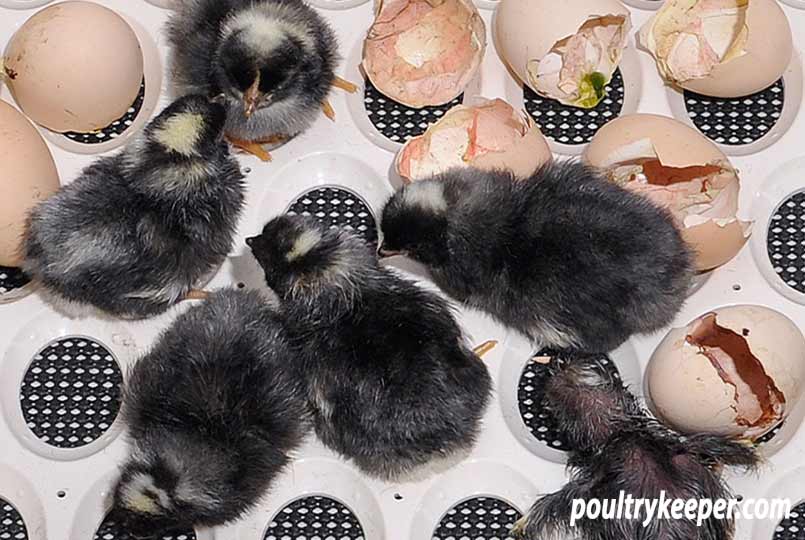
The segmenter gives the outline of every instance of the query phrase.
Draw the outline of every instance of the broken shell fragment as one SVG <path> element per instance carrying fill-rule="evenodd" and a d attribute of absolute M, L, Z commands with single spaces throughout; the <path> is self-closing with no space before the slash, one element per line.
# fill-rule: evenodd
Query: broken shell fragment
<path fill-rule="evenodd" d="M 442 105 L 454 99 L 463 92 L 478 70 L 486 45 L 485 24 L 471 0 L 443 0 L 439 2 L 422 0 L 381 0 L 375 19 L 365 39 L 362 66 L 368 78 L 378 91 L 400 103 L 415 108 Z"/>
<path fill-rule="evenodd" d="M 779 312 L 761 306 L 737 305 L 718 309 L 700 316 L 685 327 L 671 330 L 655 351 L 647 369 L 647 387 L 653 411 L 660 419 L 685 432 L 703 432 L 754 439 L 761 437 L 782 422 L 800 398 L 805 371 L 805 338 L 795 324 Z"/>
<path fill-rule="evenodd" d="M 502 0 L 496 12 L 496 28 L 497 46 L 502 58 L 522 81 L 538 94 L 557 100 L 563 104 L 584 108 L 594 108 L 605 96 L 605 88 L 619 64 L 626 45 L 631 24 L 629 10 L 616 0 L 569 0 L 559 3 L 548 0 Z"/>
<path fill-rule="evenodd" d="M 603 169 L 609 179 L 625 188 L 645 196 L 658 205 L 670 211 L 685 240 L 695 253 L 697 269 L 702 272 L 711 270 L 728 262 L 738 253 L 750 235 L 751 223 L 737 218 L 740 188 L 738 172 L 733 168 L 728 159 L 715 145 L 695 130 L 671 118 L 647 114 L 636 114 L 621 117 L 602 127 L 585 150 L 584 160 L 591 165 Z"/>
<path fill-rule="evenodd" d="M 639 45 L 654 57 L 661 76 L 670 83 L 695 92 L 716 97 L 740 97 L 765 89 L 780 78 L 788 66 L 792 55 L 792 38 L 789 24 L 784 13 L 775 0 L 668 0 L 663 6 L 639 31 Z"/>
<path fill-rule="evenodd" d="M 458 105 L 449 111 L 437 122 L 431 125 L 424 134 L 408 141 L 399 152 L 396 161 L 396 169 L 404 181 L 411 181 L 431 176 L 455 167 L 470 166 L 486 170 L 499 169 L 509 169 L 518 177 L 527 177 L 542 164 L 552 159 L 552 154 L 545 139 L 529 116 L 517 112 L 507 103 L 501 99 L 489 100 L 482 99 L 474 106 Z"/>

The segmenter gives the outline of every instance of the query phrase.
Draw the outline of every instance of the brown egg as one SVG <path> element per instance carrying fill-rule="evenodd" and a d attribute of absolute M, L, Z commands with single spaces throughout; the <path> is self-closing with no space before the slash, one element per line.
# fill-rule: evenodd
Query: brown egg
<path fill-rule="evenodd" d="M 621 117 L 602 127 L 585 150 L 583 157 L 590 165 L 604 169 L 611 180 L 650 199 L 671 212 L 685 239 L 695 252 L 697 270 L 703 271 L 711 270 L 726 263 L 738 253 L 749 237 L 750 223 L 739 220 L 737 216 L 740 184 L 738 175 L 726 156 L 710 141 L 694 129 L 671 118 L 648 114 L 635 114 Z"/>
<path fill-rule="evenodd" d="M 765 89 L 779 79 L 788 67 L 792 54 L 792 34 L 786 16 L 776 0 L 720 0 L 716 2 L 701 0 L 668 0 L 658 12 L 644 25 L 639 34 L 639 45 L 654 56 L 661 75 L 670 83 L 701 94 L 719 97 L 740 97 Z"/>
<path fill-rule="evenodd" d="M 471 166 L 488 170 L 501 168 L 510 169 L 517 177 L 526 177 L 535 171 L 538 166 L 553 159 L 547 142 L 532 120 L 526 114 L 519 114 L 507 103 L 501 99 L 483 100 L 472 106 L 458 105 L 450 110 L 438 121 L 430 126 L 423 135 L 410 139 L 399 152 L 396 161 L 397 171 L 404 180 L 411 181 L 439 173 L 456 166 Z"/>
<path fill-rule="evenodd" d="M 408 106 L 417 108 L 446 104 L 461 94 L 477 72 L 484 54 L 486 43 L 485 24 L 471 0 L 379 0 L 375 19 L 365 39 L 362 66 L 367 76 L 378 91 L 398 102 Z"/>
<path fill-rule="evenodd" d="M 18 105 L 32 120 L 53 131 L 62 132 L 68 131 L 89 132 L 104 128 L 125 114 L 136 98 L 143 78 L 143 56 L 139 42 L 132 28 L 116 13 L 98 4 L 78 1 L 70 1 L 52 5 L 36 13 L 23 24 L 12 37 L 5 51 L 5 68 L 10 89 Z"/>
<path fill-rule="evenodd" d="M 60 185 L 57 170 L 48 147 L 35 127 L 16 109 L 4 101 L 0 101 L 0 182 L 0 266 L 17 267 L 21 263 L 19 249 L 24 223 L 28 210 L 58 190 Z"/>
<path fill-rule="evenodd" d="M 696 319 L 684 327 L 671 330 L 653 354 L 646 372 L 646 382 L 652 408 L 659 418 L 684 432 L 705 432 L 756 439 L 782 422 L 800 399 L 805 378 L 805 337 L 792 321 L 777 311 L 757 305 L 737 305 L 716 309 Z"/>
<path fill-rule="evenodd" d="M 631 26 L 630 11 L 616 0 L 501 0 L 496 13 L 496 40 L 499 54 L 521 81 L 537 93 L 568 105 L 586 108 L 595 107 L 604 97 L 604 89 L 620 62 Z"/>

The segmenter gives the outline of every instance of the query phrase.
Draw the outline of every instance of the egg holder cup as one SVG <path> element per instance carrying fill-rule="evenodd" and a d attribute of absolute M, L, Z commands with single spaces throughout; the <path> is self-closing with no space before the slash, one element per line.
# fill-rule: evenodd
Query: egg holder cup
<path fill-rule="evenodd" d="M 311 536 L 310 531 L 336 531 L 334 539 L 442 540 L 459 530 L 475 539 L 506 538 L 505 530 L 542 494 L 559 490 L 566 480 L 565 453 L 531 435 L 532 417 L 543 413 L 536 404 L 523 402 L 527 368 L 534 351 L 522 337 L 507 331 L 481 313 L 461 308 L 457 315 L 471 345 L 494 338 L 499 344 L 484 358 L 496 386 L 477 446 L 461 464 L 416 481 L 392 484 L 368 478 L 310 437 L 256 510 L 238 522 L 210 530 L 186 531 L 170 540 L 277 540 Z M 128 453 L 124 428 L 117 417 L 94 441 L 76 448 L 58 448 L 37 438 L 43 419 L 22 410 L 33 394 L 20 386 L 38 354 L 59 339 L 87 339 L 108 349 L 125 381 L 128 366 L 190 302 L 148 322 L 112 321 L 94 317 L 70 318 L 57 311 L 37 292 L 0 307 L 0 451 L 0 534 L 19 534 L 18 518 L 4 519 L 17 511 L 26 530 L 17 540 L 124 540 L 125 534 L 105 527 L 97 537 L 109 507 L 118 465 Z M 404 123 L 385 132 L 401 134 L 399 142 L 389 139 L 367 114 L 367 109 L 405 116 L 409 111 L 391 102 L 367 105 L 364 80 L 359 68 L 362 38 L 374 15 L 371 2 L 316 0 L 315 4 L 334 26 L 346 58 L 338 72 L 361 87 L 356 94 L 332 93 L 336 122 L 321 117 L 310 130 L 272 152 L 274 162 L 264 164 L 249 156 L 238 156 L 247 182 L 247 203 L 230 257 L 207 285 L 211 289 L 224 286 L 263 287 L 262 272 L 243 242 L 272 217 L 291 210 L 307 212 L 331 224 L 350 225 L 364 235 L 378 222 L 383 201 L 401 183 L 393 168 L 394 155 L 412 132 Z M 805 133 L 805 118 L 799 113 L 801 70 L 798 56 L 786 75 L 783 113 L 762 145 L 729 152 L 742 177 L 741 212 L 756 222 L 750 243 L 731 263 L 703 277 L 672 326 L 681 326 L 705 312 L 724 305 L 751 303 L 773 307 L 805 328 L 805 295 L 783 281 L 769 256 L 769 244 L 779 240 L 769 222 L 782 209 L 805 222 L 805 209 L 781 207 L 789 197 L 805 189 L 801 140 Z M 803 414 L 798 407 L 770 442 L 760 448 L 767 461 L 757 475 L 726 470 L 731 487 L 745 497 L 790 497 L 795 505 L 805 500 L 805 436 L 799 428 Z M 146 106 L 118 144 L 135 134 L 155 111 L 169 103 L 164 44 L 161 28 L 170 12 L 140 0 L 96 0 L 124 15 L 135 29 L 146 53 L 146 103 L 155 98 L 154 106 Z M 673 115 L 674 103 L 644 52 L 634 49 L 632 36 L 621 67 L 624 93 L 621 114 L 636 111 Z M 479 73 L 461 97 L 466 103 L 478 96 L 505 98 L 517 109 L 526 109 L 522 85 L 512 77 L 495 52 L 492 19 L 496 2 L 482 0 L 480 12 L 490 32 L 487 51 Z M 645 366 L 665 331 L 636 337 L 609 355 L 624 381 L 642 398 Z M 112 147 L 70 148 L 62 135 L 46 134 L 63 182 L 68 182 L 98 154 Z M 765 521 L 738 521 L 736 540 L 804 540 L 805 533 Z M 0 35 L 9 35 L 34 11 L 32 2 L 18 2 L 12 12 L 8 0 L 0 0 Z M 390 259 L 388 266 L 436 291 L 421 267 L 405 259 Z M 797 44 L 805 43 L 805 12 L 785 7 Z M 580 154 L 585 145 L 553 143 L 552 150 L 566 157 Z M 631 9 L 637 28 L 651 13 L 644 9 Z M 659 7 L 659 1 L 629 0 L 640 8 Z M 104 383 L 108 380 L 76 377 L 72 369 L 69 381 Z M 50 395 L 93 395 L 55 389 Z M 148 43 L 154 44 L 157 62 L 149 62 Z M 438 116 L 434 107 L 421 115 L 431 121 Z M 794 245 L 795 267 L 805 269 Z M 157 75 L 148 76 L 149 66 L 159 66 Z"/>

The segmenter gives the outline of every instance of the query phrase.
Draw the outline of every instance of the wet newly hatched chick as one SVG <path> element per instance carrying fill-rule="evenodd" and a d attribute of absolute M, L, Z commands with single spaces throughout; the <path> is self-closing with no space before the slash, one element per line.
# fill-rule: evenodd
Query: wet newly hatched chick
<path fill-rule="evenodd" d="M 686 297 L 692 273 L 691 255 L 669 215 L 646 200 L 603 179 L 597 172 L 573 161 L 545 165 L 524 181 L 516 181 L 509 172 L 461 168 L 405 186 L 388 201 L 382 215 L 383 244 L 380 255 L 404 254 L 426 265 L 438 285 L 451 296 L 469 306 L 486 311 L 506 325 L 532 338 L 537 349 L 550 348 L 605 352 L 615 348 L 633 334 L 654 331 L 670 323 Z"/>
<path fill-rule="evenodd" d="M 58 297 L 79 304 L 89 304 L 116 317 L 144 318 L 164 311 L 187 295 L 200 280 L 213 271 L 224 261 L 230 249 L 244 198 L 243 177 L 222 136 L 225 114 L 224 107 L 197 96 L 188 96 L 173 103 L 146 127 L 143 134 L 117 155 L 100 159 L 84 170 L 78 178 L 32 210 L 28 217 L 24 240 L 24 269 Z"/>
<path fill-rule="evenodd" d="M 155 346 L 133 366 L 124 390 L 123 418 L 129 429 L 131 455 L 122 466 L 121 476 L 114 490 L 113 516 L 131 533 L 140 537 L 151 537 L 163 531 L 196 526 L 213 527 L 236 519 L 257 503 L 290 459 L 289 454 L 300 444 L 310 426 L 303 386 L 290 368 L 296 361 L 287 343 L 275 300 L 268 300 L 261 292 L 232 290 L 215 291 L 205 302 L 186 311 L 159 339 Z"/>
<path fill-rule="evenodd" d="M 554 368 L 546 387 L 546 402 L 572 449 L 569 454 L 570 482 L 560 491 L 540 498 L 515 528 L 515 536 L 527 540 L 566 539 L 583 540 L 729 540 L 734 532 L 732 520 L 711 517 L 698 526 L 696 519 L 654 519 L 645 524 L 646 513 L 632 519 L 598 519 L 580 518 L 571 526 L 572 504 L 573 499 L 617 501 L 621 492 L 634 498 L 658 500 L 664 490 L 666 499 L 703 500 L 729 499 L 732 495 L 720 475 L 720 466 L 729 465 L 751 468 L 756 464 L 757 457 L 752 448 L 719 436 L 702 434 L 683 437 L 650 417 L 621 383 L 589 357 L 577 359 Z M 612 517 L 609 509 L 605 515 Z"/>
<path fill-rule="evenodd" d="M 259 236 L 246 240 L 264 270 L 267 284 L 279 294 L 295 346 L 301 351 L 310 402 L 314 410 L 316 432 L 326 445 L 353 461 L 365 473 L 388 480 L 405 479 L 454 462 L 473 446 L 490 393 L 490 378 L 485 366 L 464 343 L 464 337 L 445 300 L 379 266 L 371 247 L 349 231 L 329 229 L 309 218 L 285 216 L 269 221 Z"/>
<path fill-rule="evenodd" d="M 327 98 L 333 84 L 354 92 L 354 86 L 336 77 L 334 71 L 338 58 L 336 38 L 328 23 L 313 9 L 300 0 L 180 0 L 168 24 L 168 38 L 172 51 L 172 68 L 177 92 L 202 94 L 210 97 L 219 96 L 228 107 L 227 136 L 233 144 L 267 161 L 271 158 L 261 145 L 280 143 L 308 128 L 322 111 L 333 117 Z"/>

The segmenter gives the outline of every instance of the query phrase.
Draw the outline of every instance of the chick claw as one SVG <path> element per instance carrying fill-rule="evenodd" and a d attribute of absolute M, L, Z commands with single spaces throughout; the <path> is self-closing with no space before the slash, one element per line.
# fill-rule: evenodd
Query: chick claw
<path fill-rule="evenodd" d="M 473 349 L 473 353 L 480 358 L 481 358 L 497 346 L 498 342 L 495 340 L 488 340 Z"/>
<path fill-rule="evenodd" d="M 208 291 L 195 289 L 192 289 L 186 293 L 183 300 L 204 300 L 208 298 L 210 294 Z"/>
<path fill-rule="evenodd" d="M 321 102 L 321 107 L 323 112 L 330 120 L 335 121 L 335 112 L 327 99 Z"/>
<path fill-rule="evenodd" d="M 263 148 L 260 142 L 256 141 L 247 141 L 231 137 L 227 137 L 227 141 L 236 148 L 246 153 L 254 155 L 263 162 L 268 162 L 272 161 L 271 154 Z"/>

